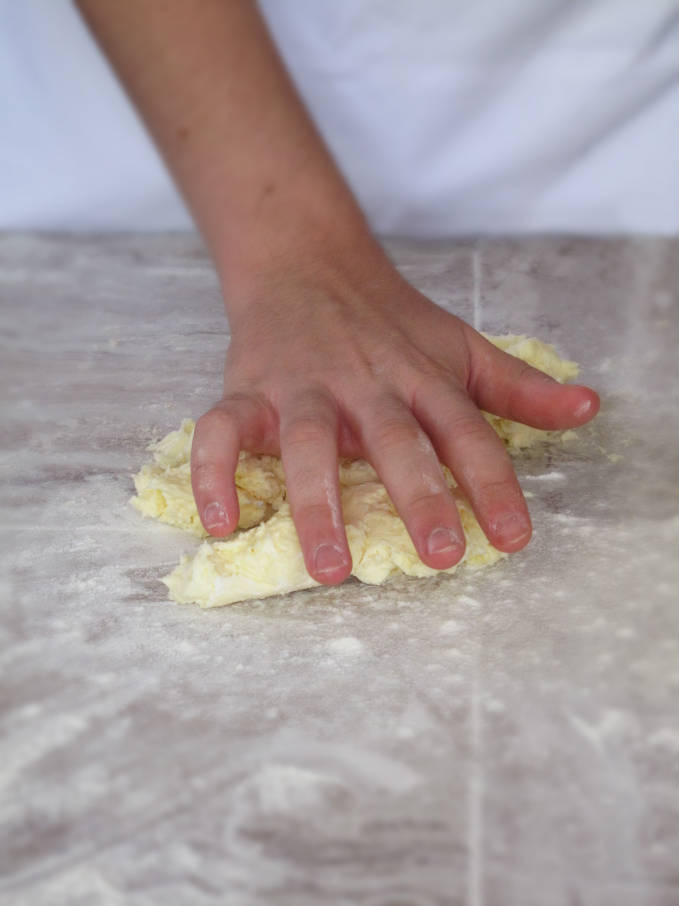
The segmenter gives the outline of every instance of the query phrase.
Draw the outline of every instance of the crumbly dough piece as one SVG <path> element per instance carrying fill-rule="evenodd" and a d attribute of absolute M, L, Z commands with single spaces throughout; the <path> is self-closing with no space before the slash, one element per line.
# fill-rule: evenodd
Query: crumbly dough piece
<path fill-rule="evenodd" d="M 193 556 L 184 556 L 176 569 L 164 579 L 172 599 L 180 603 L 194 602 L 206 608 L 313 587 L 318 584 L 308 574 L 285 495 L 284 473 L 279 458 L 241 453 L 235 477 L 240 507 L 239 532 L 225 541 L 205 541 Z M 380 584 L 399 573 L 422 578 L 438 572 L 421 563 L 405 527 L 372 467 L 363 460 L 340 463 L 340 482 L 343 514 L 353 563 L 352 574 L 365 583 Z M 153 462 L 146 464 L 134 478 L 137 495 L 131 502 L 142 513 L 202 538 L 207 536 L 199 520 L 190 484 L 190 451 L 195 423 L 186 419 L 179 428 L 149 448 L 153 453 Z M 576 377 L 577 364 L 561 359 L 552 346 L 524 336 L 487 337 L 492 343 L 561 381 Z M 451 473 L 443 467 L 458 507 L 468 544 L 462 563 L 474 567 L 487 566 L 504 556 L 489 544 L 463 494 L 457 489 Z M 559 432 L 545 432 L 484 413 L 511 453 L 560 436 Z M 453 573 L 459 564 L 445 572 Z"/>

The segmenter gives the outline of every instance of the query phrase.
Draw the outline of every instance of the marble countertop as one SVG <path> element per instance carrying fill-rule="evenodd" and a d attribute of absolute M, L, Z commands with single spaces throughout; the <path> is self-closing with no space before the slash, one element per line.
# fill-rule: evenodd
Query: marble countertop
<path fill-rule="evenodd" d="M 542 239 L 417 244 L 399 240 L 388 245 L 403 274 L 430 296 L 484 330 L 536 334 L 582 364 L 582 378 L 602 393 L 602 413 L 576 440 L 538 454 L 518 466 L 535 522 L 535 539 L 525 551 L 484 572 L 396 582 L 377 590 L 356 583 L 212 611 L 170 604 L 159 579 L 194 542 L 176 531 L 142 519 L 128 504 L 132 474 L 147 457 L 145 445 L 206 408 L 219 394 L 226 330 L 218 286 L 201 244 L 191 236 L 48 237 L 0 236 L 2 451 L 0 578 L 0 905 L 5 906 L 200 906 L 204 904 L 305 906 L 678 906 L 679 891 L 679 241 L 654 239 L 602 241 Z"/>

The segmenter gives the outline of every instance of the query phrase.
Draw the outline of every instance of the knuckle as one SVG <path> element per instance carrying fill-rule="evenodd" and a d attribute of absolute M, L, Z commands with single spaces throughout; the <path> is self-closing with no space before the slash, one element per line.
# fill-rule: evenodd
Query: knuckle
<path fill-rule="evenodd" d="M 216 442 L 225 435 L 232 436 L 231 423 L 225 423 L 211 410 L 197 421 L 192 442 L 190 458 L 192 474 L 196 475 L 206 470 L 213 468 L 213 462 L 215 458 L 217 446 Z M 223 440 L 219 445 L 223 447 Z"/>
<path fill-rule="evenodd" d="M 191 462 L 191 474 L 194 479 L 200 479 L 209 474 L 214 472 L 215 468 L 213 462 L 209 459 L 201 458 L 199 459 L 193 458 Z"/>
<path fill-rule="evenodd" d="M 217 408 L 235 420 L 241 418 L 245 415 L 265 418 L 271 414 L 271 405 L 265 394 L 253 390 L 249 391 L 244 390 L 240 391 L 235 390 L 225 394 L 221 401 L 217 404 Z"/>
<path fill-rule="evenodd" d="M 411 496 L 408 500 L 406 505 L 407 509 L 413 513 L 428 512 L 438 510 L 444 506 L 449 506 L 449 494 L 442 489 L 439 491 L 429 491 L 423 489 Z"/>
<path fill-rule="evenodd" d="M 196 421 L 194 433 L 194 438 L 198 437 L 205 432 L 205 429 L 210 427 L 213 422 L 215 415 L 215 410 L 211 409 L 200 416 Z"/>
<path fill-rule="evenodd" d="M 421 443 L 422 433 L 416 424 L 400 418 L 395 417 L 382 420 L 375 429 L 374 442 L 381 448 L 387 448 L 409 446 L 415 446 Z"/>
<path fill-rule="evenodd" d="M 296 522 L 305 528 L 329 525 L 332 523 L 330 509 L 327 503 L 318 501 L 308 501 L 296 508 Z"/>
<path fill-rule="evenodd" d="M 218 481 L 219 476 L 214 464 L 210 461 L 202 461 L 193 459 L 191 465 L 191 481 L 194 492 L 199 494 L 210 493 L 213 491 Z"/>
<path fill-rule="evenodd" d="M 207 466 L 211 458 L 211 445 L 209 442 L 209 438 L 212 433 L 209 422 L 202 421 L 199 419 L 195 427 L 190 454 L 191 471 L 194 475 Z M 207 417 L 202 415 L 201 419 L 205 419 Z"/>
<path fill-rule="evenodd" d="M 232 392 L 225 396 L 197 420 L 194 433 L 194 446 L 202 455 L 204 447 L 210 448 L 217 444 L 222 446 L 235 444 L 247 435 L 256 445 L 262 438 L 274 435 L 277 422 L 277 418 L 269 401 L 263 396 L 255 393 L 241 392 Z"/>
<path fill-rule="evenodd" d="M 231 411 L 223 406 L 223 401 L 215 406 L 199 418 L 196 423 L 194 437 L 202 438 L 203 436 L 215 431 L 228 430 L 234 426 L 235 420 Z"/>
<path fill-rule="evenodd" d="M 487 498 L 505 498 L 509 496 L 514 497 L 516 496 L 515 482 L 508 476 L 503 476 L 493 479 L 486 479 L 479 483 L 479 492 Z"/>
<path fill-rule="evenodd" d="M 477 413 L 467 413 L 454 417 L 450 422 L 448 429 L 448 433 L 453 440 L 460 442 L 475 442 L 486 441 L 490 438 L 489 427 L 484 419 L 478 411 Z"/>
<path fill-rule="evenodd" d="M 477 485 L 472 496 L 474 503 L 479 512 L 487 516 L 499 509 L 504 510 L 508 508 L 524 509 L 525 505 L 522 496 L 511 481 L 496 480 L 498 481 L 485 481 Z"/>
<path fill-rule="evenodd" d="M 511 411 L 514 406 L 521 398 L 525 394 L 527 381 L 533 378 L 538 372 L 525 362 L 521 362 L 516 368 L 516 370 L 508 384 L 505 393 L 505 397 L 502 404 L 505 411 Z"/>
<path fill-rule="evenodd" d="M 287 420 L 282 429 L 282 439 L 286 446 L 293 447 L 312 447 L 321 445 L 325 446 L 332 429 L 328 418 L 320 414 L 298 414 Z"/>

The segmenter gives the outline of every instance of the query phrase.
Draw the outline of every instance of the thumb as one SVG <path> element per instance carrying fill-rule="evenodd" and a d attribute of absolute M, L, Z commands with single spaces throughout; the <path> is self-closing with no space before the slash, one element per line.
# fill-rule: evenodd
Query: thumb
<path fill-rule="evenodd" d="M 480 408 L 492 414 L 544 430 L 560 430 L 579 426 L 591 420 L 599 412 L 600 401 L 596 392 L 587 386 L 562 384 L 544 372 L 499 349 L 478 333 L 470 346 L 472 353 L 469 393 Z"/>

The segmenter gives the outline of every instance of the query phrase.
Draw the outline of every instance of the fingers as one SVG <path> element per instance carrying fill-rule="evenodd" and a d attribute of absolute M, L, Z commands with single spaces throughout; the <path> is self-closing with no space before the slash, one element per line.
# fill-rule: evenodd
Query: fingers
<path fill-rule="evenodd" d="M 335 403 L 322 391 L 313 391 L 285 401 L 281 406 L 280 440 L 283 465 L 285 470 L 288 499 L 309 574 L 322 584 L 335 584 L 346 579 L 351 570 L 351 557 L 342 518 L 337 455 L 338 433 L 338 415 Z"/>
<path fill-rule="evenodd" d="M 250 439 L 262 438 L 267 432 L 268 424 L 272 417 L 265 403 L 253 396 L 235 394 L 223 399 L 198 420 L 195 429 L 191 453 L 191 477 L 193 491 L 200 519 L 207 532 L 218 537 L 225 537 L 237 527 L 239 516 L 239 507 L 234 478 L 240 449 Z"/>
<path fill-rule="evenodd" d="M 431 438 L 440 458 L 451 470 L 456 480 L 468 498 L 484 532 L 493 546 L 502 551 L 510 553 L 521 549 L 529 541 L 532 531 L 529 513 L 509 457 L 502 443 L 476 406 L 462 390 L 456 390 L 444 382 L 429 387 L 426 397 L 415 409 L 416 416 Z"/>
<path fill-rule="evenodd" d="M 600 404 L 598 395 L 590 388 L 580 385 L 564 385 L 519 359 L 498 349 L 476 333 L 474 343 L 480 344 L 474 351 L 474 365 L 469 387 L 471 396 L 480 408 L 497 415 L 537 428 L 548 430 L 559 430 L 576 427 L 586 423 L 597 414 Z"/>
<path fill-rule="evenodd" d="M 450 493 L 432 444 L 408 408 L 396 397 L 384 396 L 365 408 L 360 418 L 360 430 L 365 453 L 377 471 L 408 530 L 419 556 L 425 564 L 436 569 L 446 569 L 458 562 L 463 555 L 465 547 L 464 535 L 456 505 Z"/>
<path fill-rule="evenodd" d="M 459 515 L 438 461 L 447 463 L 471 504 L 488 539 L 498 549 L 509 553 L 521 549 L 529 540 L 532 527 L 525 502 L 504 446 L 477 408 L 539 428 L 553 430 L 583 424 L 595 415 L 600 404 L 595 392 L 586 387 L 562 385 L 518 359 L 499 350 L 477 334 L 467 343 L 472 353 L 467 393 L 447 381 L 430 377 L 413 392 L 373 391 L 367 403 L 348 402 L 343 393 L 335 400 L 329 379 L 324 389 L 287 390 L 285 380 L 278 380 L 274 406 L 256 394 L 231 394 L 197 422 L 192 451 L 192 485 L 201 521 L 209 533 L 223 538 L 237 526 L 239 513 L 234 477 L 240 448 L 281 453 L 287 481 L 287 494 L 309 574 L 323 584 L 341 582 L 351 571 L 351 558 L 342 518 L 337 462 L 338 443 L 369 459 L 377 470 L 407 528 L 422 562 L 435 569 L 447 569 L 462 559 L 465 543 Z M 369 396 L 361 386 L 354 395 Z M 339 418 L 339 407 L 348 416 Z"/>

